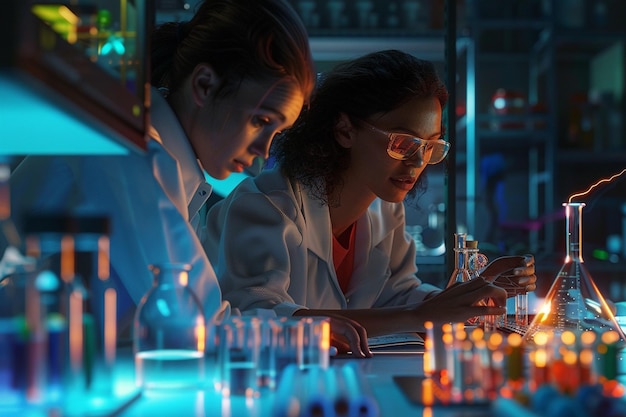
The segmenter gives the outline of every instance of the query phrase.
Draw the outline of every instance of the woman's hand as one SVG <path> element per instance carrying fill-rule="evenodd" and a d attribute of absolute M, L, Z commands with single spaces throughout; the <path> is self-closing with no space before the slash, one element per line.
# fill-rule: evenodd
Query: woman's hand
<path fill-rule="evenodd" d="M 485 315 L 501 315 L 506 313 L 506 301 L 507 295 L 506 291 L 482 278 L 478 277 L 469 281 L 456 283 L 435 295 L 414 306 L 414 311 L 418 314 L 421 321 L 431 321 L 435 323 L 458 322 L 464 322 L 473 317 Z M 480 305 L 482 300 L 491 299 L 494 305 Z"/>
<path fill-rule="evenodd" d="M 337 347 L 338 353 L 343 354 L 350 352 L 352 356 L 359 358 L 366 358 L 374 356 L 369 349 L 367 333 L 365 328 L 357 322 L 351 319 L 337 315 L 330 314 L 331 339 L 331 346 Z"/>
<path fill-rule="evenodd" d="M 534 259 L 533 255 L 525 255 L 523 256 L 505 256 L 497 258 L 488 264 L 481 273 L 482 277 L 507 291 L 507 298 L 522 293 L 533 291 L 536 289 L 536 280 Z"/>

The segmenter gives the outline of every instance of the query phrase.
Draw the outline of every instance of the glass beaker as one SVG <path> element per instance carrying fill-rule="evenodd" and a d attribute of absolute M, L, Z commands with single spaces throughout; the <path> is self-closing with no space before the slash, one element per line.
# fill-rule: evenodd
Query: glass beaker
<path fill-rule="evenodd" d="M 226 397 L 235 396 L 256 397 L 259 393 L 259 356 L 261 348 L 261 322 L 258 317 L 250 316 L 231 317 L 231 318 L 223 322 L 223 334 L 221 350 L 223 355 L 222 395 Z"/>
<path fill-rule="evenodd" d="M 188 272 L 191 268 L 189 264 L 173 264 L 150 265 L 154 276 L 153 286 L 140 301 L 135 314 L 133 342 L 137 386 L 145 390 L 156 389 L 178 389 L 201 388 L 204 382 L 204 354 L 206 338 L 205 319 L 200 301 L 195 294 L 188 286 Z"/>
<path fill-rule="evenodd" d="M 554 337 L 559 337 L 565 331 L 572 331 L 576 332 L 591 331 L 602 333 L 612 330 L 616 332 L 623 343 L 626 339 L 612 312 L 584 264 L 582 253 L 583 243 L 582 210 L 586 203 L 577 203 L 569 202 L 564 204 L 566 219 L 566 254 L 564 262 L 549 290 L 543 305 L 533 320 L 524 336 L 524 341 L 533 343 L 535 334 L 539 331 L 547 332 Z"/>

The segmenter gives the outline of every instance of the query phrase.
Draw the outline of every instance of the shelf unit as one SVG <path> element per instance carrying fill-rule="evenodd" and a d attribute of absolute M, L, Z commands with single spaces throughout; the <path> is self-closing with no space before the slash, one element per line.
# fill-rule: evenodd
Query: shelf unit
<path fill-rule="evenodd" d="M 551 211 L 553 190 L 552 175 L 553 143 L 550 139 L 550 120 L 546 115 L 531 112 L 531 103 L 527 101 L 519 108 L 508 114 L 495 114 L 488 99 L 498 88 L 511 88 L 504 85 L 496 85 L 485 92 L 484 77 L 484 67 L 501 65 L 505 62 L 510 66 L 528 66 L 529 55 L 526 49 L 548 24 L 544 19 L 513 17 L 514 11 L 507 16 L 485 17 L 477 1 L 468 1 L 465 6 L 468 12 L 467 27 L 469 34 L 459 40 L 465 46 L 457 60 L 464 65 L 464 73 L 459 72 L 459 78 L 464 84 L 465 114 L 460 117 L 457 126 L 457 135 L 464 138 L 461 162 L 464 166 L 465 181 L 457 187 L 457 194 L 464 197 L 464 203 L 460 203 L 458 223 L 466 225 L 467 231 L 481 242 L 481 246 L 498 255 L 515 251 L 536 252 L 544 249 L 543 241 L 551 241 L 552 223 L 548 222 L 542 225 L 543 216 Z M 516 169 L 526 171 L 525 178 L 527 201 L 523 201 L 524 211 L 517 203 L 517 218 L 508 218 L 508 213 L 504 215 L 503 178 Z M 496 33 L 505 45 L 486 46 L 485 37 Z M 526 244 L 516 246 L 506 240 L 506 235 L 520 235 L 519 239 Z M 515 48 L 518 38 L 522 38 L 525 44 Z M 505 113 L 507 109 L 502 107 L 501 113 Z M 525 193 L 523 189 L 518 188 L 519 193 Z M 516 89 L 521 89 L 519 82 Z"/>
<path fill-rule="evenodd" d="M 622 25 L 616 22 L 594 27 L 588 22 L 568 22 L 566 0 L 525 1 L 501 3 L 490 1 L 468 0 L 465 5 L 468 12 L 467 36 L 459 40 L 466 45 L 458 61 L 465 65 L 466 72 L 459 71 L 459 78 L 464 85 L 466 114 L 458 120 L 457 134 L 464 138 L 465 184 L 461 184 L 457 193 L 467 199 L 458 206 L 465 211 L 459 214 L 459 222 L 468 224 L 468 232 L 477 231 L 479 241 L 486 237 L 478 205 L 486 199 L 480 164 L 488 154 L 502 154 L 508 162 L 507 167 L 501 167 L 508 176 L 514 170 L 525 171 L 526 180 L 513 183 L 514 193 L 528 193 L 527 205 L 521 211 L 517 200 L 509 195 L 509 204 L 518 206 L 511 219 L 497 219 L 500 234 L 514 235 L 517 228 L 519 237 L 527 242 L 527 250 L 538 257 L 549 256 L 559 249 L 561 239 L 554 235 L 562 215 L 561 203 L 578 187 L 584 189 L 593 182 L 626 163 L 626 138 L 622 129 L 615 140 L 618 145 L 611 150 L 598 145 L 584 149 L 568 149 L 564 147 L 564 139 L 571 124 L 571 112 L 576 102 L 569 96 L 578 89 L 586 92 L 592 87 L 589 82 L 590 62 L 606 49 L 621 42 L 622 48 L 626 35 Z M 511 84 L 526 95 L 524 110 L 506 116 L 490 114 L 490 96 L 497 87 L 511 88 Z M 599 3 L 607 4 L 617 16 L 625 6 L 617 2 L 586 2 L 587 7 L 595 7 Z M 621 91 L 623 95 L 624 60 L 622 52 L 621 71 Z M 513 124 L 514 128 L 496 128 L 506 123 Z M 625 115 L 622 95 L 621 102 L 621 119 Z M 508 247 L 505 252 L 509 252 L 514 248 Z"/>

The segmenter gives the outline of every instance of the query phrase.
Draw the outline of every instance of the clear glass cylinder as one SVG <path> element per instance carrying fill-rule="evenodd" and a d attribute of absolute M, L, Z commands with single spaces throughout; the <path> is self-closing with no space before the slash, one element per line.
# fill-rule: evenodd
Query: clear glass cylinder
<path fill-rule="evenodd" d="M 471 277 L 468 260 L 466 244 L 466 233 L 455 233 L 455 245 L 453 249 L 455 254 L 455 267 L 448 281 L 447 287 L 449 287 L 455 283 L 469 281 Z"/>
<path fill-rule="evenodd" d="M 89 395 L 93 398 L 106 398 L 113 395 L 113 375 L 116 357 L 117 331 L 117 292 L 110 279 L 109 255 L 110 251 L 109 246 L 110 222 L 108 217 L 95 215 L 77 215 L 74 220 L 75 224 L 74 244 L 75 248 L 75 273 L 74 280 L 76 284 L 80 283 L 85 289 L 84 309 L 83 313 L 85 386 Z"/>
<path fill-rule="evenodd" d="M 204 383 L 204 354 L 206 338 L 205 319 L 200 301 L 187 284 L 190 264 L 162 264 L 150 266 L 154 276 L 153 286 L 144 296 L 138 305 L 134 321 L 133 343 L 135 360 L 136 382 L 137 386 L 143 389 L 178 389 L 201 388 Z"/>

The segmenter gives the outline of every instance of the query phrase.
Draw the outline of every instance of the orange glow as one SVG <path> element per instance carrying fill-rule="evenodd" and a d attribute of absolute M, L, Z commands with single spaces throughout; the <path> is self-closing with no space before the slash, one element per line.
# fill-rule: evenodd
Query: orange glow
<path fill-rule="evenodd" d="M 474 399 L 474 394 L 472 390 L 470 389 L 466 389 L 463 394 L 463 398 L 469 403 L 472 403 Z"/>
<path fill-rule="evenodd" d="M 434 405 L 434 395 L 433 380 L 429 378 L 422 379 L 422 402 L 424 406 L 430 406 Z"/>
<path fill-rule="evenodd" d="M 602 342 L 606 344 L 610 344 L 615 343 L 619 341 L 619 336 L 617 332 L 612 330 L 611 330 L 602 334 L 601 338 Z"/>
<path fill-rule="evenodd" d="M 573 332 L 569 331 L 564 331 L 561 336 L 561 338 L 562 342 L 566 345 L 572 345 L 574 344 L 576 340 L 576 336 Z"/>
<path fill-rule="evenodd" d="M 74 247 L 74 240 L 72 236 L 64 236 L 61 240 L 61 278 L 67 283 L 71 282 L 73 278 L 75 270 Z"/>
<path fill-rule="evenodd" d="M 69 307 L 69 341 L 70 363 L 71 368 L 73 371 L 80 370 L 83 363 L 83 299 L 82 294 L 78 291 L 73 291 L 70 296 Z"/>
<path fill-rule="evenodd" d="M 205 322 L 203 317 L 198 317 L 196 321 L 195 331 L 198 342 L 197 343 L 197 350 L 201 352 L 205 352 L 206 334 L 206 329 Z"/>
<path fill-rule="evenodd" d="M 504 386 L 500 389 L 500 395 L 505 398 L 513 398 L 513 393 L 510 387 Z"/>
<path fill-rule="evenodd" d="M 513 347 L 518 347 L 521 345 L 522 341 L 522 337 L 520 334 L 516 333 L 512 333 L 508 335 L 507 340 L 508 344 Z"/>
<path fill-rule="evenodd" d="M 440 378 L 440 382 L 443 386 L 447 386 L 450 382 L 450 377 L 449 379 L 448 373 L 446 369 L 442 370 L 441 371 Z"/>
<path fill-rule="evenodd" d="M 489 336 L 488 344 L 490 350 L 494 350 L 499 349 L 499 348 L 503 341 L 503 336 L 498 333 L 494 333 Z"/>
<path fill-rule="evenodd" d="M 544 332 L 537 332 L 534 336 L 534 341 L 536 345 L 540 346 L 544 346 L 547 344 L 548 340 L 548 334 Z"/>
<path fill-rule="evenodd" d="M 106 236 L 101 236 L 98 240 L 98 277 L 100 280 L 104 280 L 108 279 L 110 274 L 109 259 L 108 255 L 109 253 L 109 238 Z"/>
<path fill-rule="evenodd" d="M 592 363 L 594 359 L 594 355 L 592 350 L 588 349 L 583 349 L 580 353 L 579 358 L 580 364 L 586 366 L 590 366 Z"/>
<path fill-rule="evenodd" d="M 595 342 L 596 336 L 595 332 L 588 330 L 589 331 L 584 331 L 581 335 L 581 341 L 585 346 L 589 346 L 593 344 Z"/>
<path fill-rule="evenodd" d="M 534 352 L 534 363 L 536 367 L 546 367 L 547 363 L 547 353 L 545 349 L 539 349 Z"/>
<path fill-rule="evenodd" d="M 571 203 L 574 198 L 584 196 L 588 194 L 591 190 L 603 183 L 610 182 L 614 180 L 616 178 L 622 175 L 626 172 L 626 168 L 625 168 L 620 172 L 616 174 L 615 174 L 608 178 L 602 179 L 593 184 L 586 190 L 582 192 L 571 195 L 568 200 L 568 203 Z"/>
<path fill-rule="evenodd" d="M 471 332 L 470 337 L 472 341 L 476 342 L 483 339 L 484 335 L 484 333 L 483 329 L 479 328 L 476 328 Z"/>
<path fill-rule="evenodd" d="M 624 387 L 621 383 L 616 380 L 608 380 L 603 383 L 603 395 L 608 396 L 615 398 L 622 398 L 626 392 Z"/>
<path fill-rule="evenodd" d="M 320 340 L 322 351 L 327 352 L 330 348 L 330 322 L 326 320 L 321 323 L 322 325 L 321 329 L 322 333 L 321 342 Z"/>
<path fill-rule="evenodd" d="M 431 347 L 429 348 L 426 344 L 423 359 L 423 370 L 425 375 L 428 376 L 432 375 L 433 371 L 433 366 L 432 362 L 433 360 L 431 352 L 429 350 L 433 348 Z"/>
<path fill-rule="evenodd" d="M 117 326 L 116 309 L 117 298 L 116 289 L 110 288 L 104 292 L 104 330 L 105 360 L 107 365 L 113 365 L 115 360 L 116 342 L 116 330 Z"/>
<path fill-rule="evenodd" d="M 576 352 L 571 351 L 567 351 L 563 356 L 563 360 L 567 365 L 571 366 L 575 366 L 577 363 L 578 357 L 576 353 Z"/>
<path fill-rule="evenodd" d="M 541 321 L 545 321 L 547 318 L 551 310 L 551 303 L 552 302 L 548 301 L 544 303 L 540 309 L 539 313 L 538 313 L 541 317 Z"/>
<path fill-rule="evenodd" d="M 484 340 L 480 339 L 479 339 L 475 342 L 475 346 L 477 350 L 482 350 L 486 348 L 486 343 Z"/>
<path fill-rule="evenodd" d="M 181 271 L 179 275 L 179 281 L 180 285 L 185 286 L 189 285 L 188 284 L 188 272 L 186 271 Z"/>
<path fill-rule="evenodd" d="M 465 340 L 467 335 L 464 327 L 464 323 L 457 323 L 455 326 L 455 338 L 460 341 Z"/>

